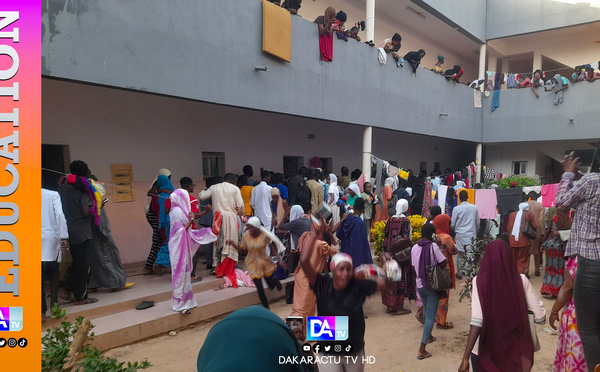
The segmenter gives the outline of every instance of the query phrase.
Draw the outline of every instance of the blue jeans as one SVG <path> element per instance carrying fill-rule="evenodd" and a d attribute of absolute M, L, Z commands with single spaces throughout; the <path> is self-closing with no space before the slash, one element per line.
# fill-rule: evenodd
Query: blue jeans
<path fill-rule="evenodd" d="M 418 288 L 419 294 L 424 305 L 423 315 L 424 319 L 424 328 L 421 343 L 426 345 L 430 339 L 432 330 L 434 325 L 439 303 L 439 298 L 436 292 L 425 288 Z"/>
<path fill-rule="evenodd" d="M 578 260 L 578 265 L 574 285 L 574 301 L 577 319 L 577 325 L 584 351 L 587 366 L 589 371 L 593 371 L 595 366 L 600 363 L 600 261 L 589 260 L 579 255 Z"/>

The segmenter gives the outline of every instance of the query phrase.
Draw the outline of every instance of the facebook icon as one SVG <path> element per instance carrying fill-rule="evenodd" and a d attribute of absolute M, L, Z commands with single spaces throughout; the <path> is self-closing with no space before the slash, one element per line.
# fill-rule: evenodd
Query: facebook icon
<path fill-rule="evenodd" d="M 348 316 L 318 316 L 316 317 L 307 317 L 307 324 L 308 328 L 307 333 L 307 341 L 343 341 L 347 340 L 349 336 L 348 323 Z"/>

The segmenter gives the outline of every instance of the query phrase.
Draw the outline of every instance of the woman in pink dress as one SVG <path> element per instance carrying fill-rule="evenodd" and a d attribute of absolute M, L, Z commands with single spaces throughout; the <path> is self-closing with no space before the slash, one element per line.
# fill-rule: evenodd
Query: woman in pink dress
<path fill-rule="evenodd" d="M 553 372 L 588 372 L 587 368 L 582 345 L 577 326 L 577 322 L 573 297 L 573 286 L 577 268 L 577 258 L 570 258 L 566 264 L 565 280 L 558 294 L 558 296 L 552 308 L 549 322 L 552 328 L 557 329 L 555 323 L 558 319 L 558 312 L 563 309 L 560 325 L 559 336 L 556 355 L 553 368 Z"/>

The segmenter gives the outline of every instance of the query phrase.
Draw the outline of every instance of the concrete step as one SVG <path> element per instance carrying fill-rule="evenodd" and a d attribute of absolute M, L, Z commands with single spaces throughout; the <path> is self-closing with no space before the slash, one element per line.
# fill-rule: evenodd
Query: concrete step
<path fill-rule="evenodd" d="M 129 344 L 181 328 L 252 305 L 260 304 L 256 289 L 244 287 L 238 288 L 228 288 L 216 291 L 212 290 L 204 291 L 195 295 L 198 307 L 192 310 L 190 314 L 185 315 L 179 312 L 174 312 L 171 308 L 171 300 L 156 303 L 154 307 L 144 310 L 128 310 L 113 314 L 92 319 L 92 323 L 95 324 L 93 345 L 102 351 Z M 265 289 L 266 294 L 269 301 L 280 299 L 285 295 L 285 285 L 283 291 Z M 293 277 L 282 281 L 282 285 L 293 280 Z"/>
<path fill-rule="evenodd" d="M 135 282 L 134 287 L 113 292 L 107 289 L 100 289 L 96 292 L 90 293 L 90 297 L 99 298 L 97 303 L 77 306 L 60 300 L 59 303 L 62 309 L 67 311 L 66 319 L 73 322 L 79 316 L 88 317 L 95 326 L 93 344 L 102 351 L 132 343 L 178 329 L 225 314 L 250 305 L 260 304 L 256 289 L 252 287 L 229 288 L 214 291 L 223 284 L 223 279 L 209 275 L 209 270 L 199 270 L 198 273 L 204 280 L 191 284 L 198 306 L 187 315 L 171 310 L 172 291 L 170 274 L 145 276 L 140 275 L 128 277 L 127 282 Z M 264 285 L 267 297 L 270 301 L 282 298 L 286 291 L 270 290 Z M 48 319 L 42 326 L 42 330 L 58 326 L 63 319 Z M 154 301 L 156 306 L 143 310 L 134 309 L 143 301 Z M 293 275 L 282 281 L 282 284 L 293 282 Z"/>

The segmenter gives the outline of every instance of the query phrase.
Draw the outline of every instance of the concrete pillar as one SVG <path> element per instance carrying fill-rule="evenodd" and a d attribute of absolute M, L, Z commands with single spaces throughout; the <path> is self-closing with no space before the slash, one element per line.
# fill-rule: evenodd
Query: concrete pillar
<path fill-rule="evenodd" d="M 487 70 L 490 71 L 497 72 L 497 64 L 498 60 L 497 56 L 496 56 L 491 53 L 489 53 L 488 58 Z"/>
<path fill-rule="evenodd" d="M 541 53 L 537 52 L 534 51 L 533 60 L 532 72 L 538 69 L 542 70 L 542 57 Z"/>
<path fill-rule="evenodd" d="M 375 42 L 374 30 L 375 24 L 375 0 L 367 0 L 366 5 L 366 16 L 365 23 L 366 41 L 373 40 L 371 41 Z"/>
<path fill-rule="evenodd" d="M 475 161 L 476 165 L 475 176 L 475 183 L 479 183 L 481 179 L 481 175 L 482 165 L 481 166 L 482 158 L 482 143 L 478 143 L 476 147 L 476 154 Z"/>
<path fill-rule="evenodd" d="M 479 59 L 479 66 L 478 79 L 485 79 L 485 69 L 486 55 L 487 45 L 485 44 L 481 44 L 480 46 Z M 480 85 L 480 90 L 483 91 L 485 86 L 485 84 Z"/>
<path fill-rule="evenodd" d="M 367 126 L 369 127 L 365 127 L 363 135 L 363 153 L 362 170 L 365 175 L 365 181 L 370 182 L 371 175 L 370 174 L 371 167 L 372 135 L 372 126 Z"/>

